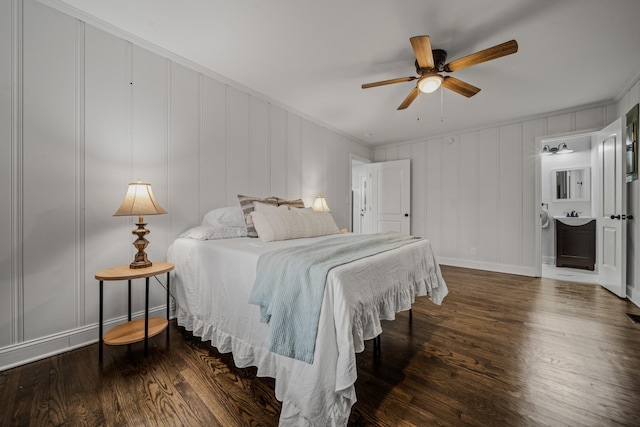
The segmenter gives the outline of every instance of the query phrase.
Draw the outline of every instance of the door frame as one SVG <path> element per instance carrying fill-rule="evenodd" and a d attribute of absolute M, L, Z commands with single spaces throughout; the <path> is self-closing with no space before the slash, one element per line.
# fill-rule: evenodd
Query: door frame
<path fill-rule="evenodd" d="M 535 266 L 534 264 L 535 277 L 542 277 L 542 234 L 540 213 L 542 200 L 542 186 L 541 161 L 542 157 L 540 153 L 544 144 L 557 142 L 558 143 L 567 138 L 588 137 L 594 138 L 604 127 L 600 129 L 597 128 L 550 135 L 536 137 L 535 140 L 535 184 L 534 186 L 535 200 L 534 206 L 535 212 L 534 216 L 535 220 Z M 594 182 L 594 175 L 599 177 L 599 165 L 591 165 L 591 181 Z"/>
<path fill-rule="evenodd" d="M 353 178 L 353 171 L 354 161 L 361 163 L 368 164 L 372 163 L 374 161 L 353 153 L 350 153 L 349 168 L 349 173 L 350 183 L 349 192 L 350 196 L 349 199 L 349 230 L 353 231 Z"/>

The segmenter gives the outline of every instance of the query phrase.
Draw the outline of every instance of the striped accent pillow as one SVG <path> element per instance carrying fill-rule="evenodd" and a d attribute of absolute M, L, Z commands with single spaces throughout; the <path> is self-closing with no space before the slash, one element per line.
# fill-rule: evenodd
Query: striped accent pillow
<path fill-rule="evenodd" d="M 247 230 L 247 237 L 257 238 L 258 234 L 254 226 L 253 221 L 251 217 L 251 212 L 255 210 L 253 202 L 259 202 L 272 205 L 277 207 L 278 203 L 276 197 L 261 198 L 253 196 L 237 195 L 238 200 L 244 216 L 245 223 Z"/>
<path fill-rule="evenodd" d="M 289 207 L 290 208 L 305 208 L 305 204 L 303 200 L 301 199 L 287 199 L 277 198 L 276 197 L 278 206 L 285 205 Z"/>

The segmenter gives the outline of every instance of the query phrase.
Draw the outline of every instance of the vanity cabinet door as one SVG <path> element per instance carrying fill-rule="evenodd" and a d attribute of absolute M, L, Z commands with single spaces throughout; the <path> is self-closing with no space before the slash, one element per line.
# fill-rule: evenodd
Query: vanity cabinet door
<path fill-rule="evenodd" d="M 566 225 L 556 219 L 556 267 L 568 267 L 585 269 L 593 271 L 595 266 L 596 250 L 596 221 L 594 220 L 586 224 L 579 226 Z"/>

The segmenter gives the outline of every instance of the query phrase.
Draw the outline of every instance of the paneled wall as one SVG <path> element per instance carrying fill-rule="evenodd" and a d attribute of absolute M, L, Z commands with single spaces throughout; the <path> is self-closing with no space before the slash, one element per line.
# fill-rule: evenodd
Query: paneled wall
<path fill-rule="evenodd" d="M 152 183 L 155 196 L 170 214 L 144 217 L 150 230 L 148 252 L 150 260 L 164 260 L 168 246 L 179 233 L 200 223 L 204 214 L 212 208 L 237 204 L 236 194 L 301 198 L 309 205 L 317 194 L 324 193 L 339 227 L 348 227 L 350 194 L 350 153 L 372 159 L 372 150 L 263 97 L 221 80 L 179 59 L 142 47 L 31 0 L 0 1 L 0 369 L 97 341 L 98 287 L 93 274 L 102 268 L 129 263 L 133 257 L 133 218 L 112 216 L 122 200 L 129 182 L 139 179 Z M 123 320 L 126 313 L 126 283 L 105 283 L 105 316 L 109 326 Z M 160 311 L 164 301 L 163 288 L 152 286 L 151 306 Z M 134 286 L 134 311 L 141 312 L 144 303 L 143 286 Z"/>
<path fill-rule="evenodd" d="M 536 205 L 537 155 L 536 138 L 582 130 L 602 128 L 617 117 L 613 107 L 594 107 L 508 124 L 463 132 L 417 142 L 395 144 L 375 149 L 375 162 L 409 158 L 412 162 L 412 233 L 424 236 L 430 240 L 441 263 L 451 265 L 528 275 L 535 275 L 537 217 L 540 209 Z"/>

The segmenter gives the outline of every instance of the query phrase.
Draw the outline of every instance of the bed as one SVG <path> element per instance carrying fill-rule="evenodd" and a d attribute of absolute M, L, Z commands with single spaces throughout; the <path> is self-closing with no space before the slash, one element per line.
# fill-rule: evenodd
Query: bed
<path fill-rule="evenodd" d="M 364 341 L 378 337 L 382 331 L 380 320 L 393 320 L 397 312 L 410 309 L 416 297 L 425 296 L 436 304 L 441 304 L 448 291 L 428 240 L 417 239 L 400 247 L 337 266 L 329 270 L 324 284 L 312 364 L 270 351 L 269 340 L 272 324 L 261 322 L 261 307 L 249 303 L 261 255 L 288 248 L 300 248 L 330 239 L 347 239 L 354 235 L 332 233 L 325 235 L 264 242 L 260 238 L 234 237 L 234 231 L 211 238 L 213 227 L 208 227 L 209 235 L 203 236 L 203 226 L 194 233 L 175 239 L 168 251 L 168 260 L 175 264 L 173 280 L 177 323 L 224 353 L 231 352 L 237 367 L 256 366 L 258 375 L 275 378 L 275 397 L 282 402 L 280 426 L 346 425 L 352 406 L 356 401 L 355 385 L 357 374 L 355 354 L 364 350 Z"/>

